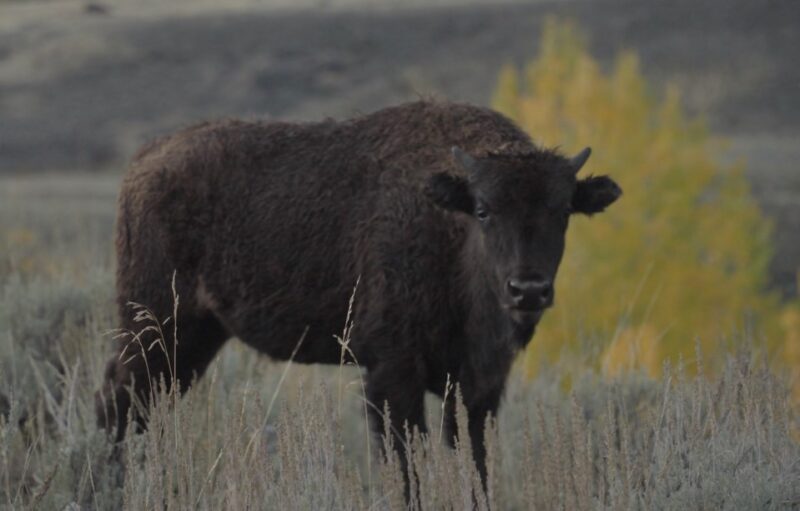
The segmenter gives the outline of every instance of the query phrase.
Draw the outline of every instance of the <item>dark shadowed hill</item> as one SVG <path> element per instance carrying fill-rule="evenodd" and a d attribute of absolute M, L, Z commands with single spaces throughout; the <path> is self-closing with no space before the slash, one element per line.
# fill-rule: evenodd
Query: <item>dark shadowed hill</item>
<path fill-rule="evenodd" d="M 779 251 L 775 279 L 791 283 L 800 258 L 800 174 L 796 163 L 800 157 L 800 69 L 796 64 L 800 39 L 800 3 L 795 1 L 675 0 L 664 2 L 621 0 L 562 0 L 521 2 L 507 5 L 484 4 L 389 7 L 386 1 L 323 2 L 293 9 L 240 0 L 221 9 L 210 2 L 97 2 L 90 4 L 68 0 L 53 2 L 0 3 L 0 173 L 43 171 L 119 169 L 140 143 L 153 136 L 197 120 L 225 116 L 264 116 L 310 120 L 327 116 L 344 117 L 427 94 L 487 104 L 500 66 L 507 61 L 524 62 L 535 56 L 541 26 L 547 14 L 574 18 L 589 35 L 593 53 L 607 66 L 621 49 L 637 50 L 646 76 L 659 87 L 668 81 L 680 85 L 689 111 L 705 114 L 714 131 L 732 140 L 731 156 L 745 156 L 753 185 L 767 212 L 777 218 Z"/>

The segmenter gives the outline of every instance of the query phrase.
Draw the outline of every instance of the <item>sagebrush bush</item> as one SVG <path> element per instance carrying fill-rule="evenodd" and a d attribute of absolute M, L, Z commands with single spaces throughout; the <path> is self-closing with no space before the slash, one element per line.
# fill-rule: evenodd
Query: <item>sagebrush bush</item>
<path fill-rule="evenodd" d="M 25 280 L 12 275 L 0 288 L 0 380 L 7 392 L 23 397 L 25 389 L 37 386 L 52 390 L 68 369 L 68 361 L 80 358 L 89 361 L 95 357 L 82 356 L 96 347 L 87 342 L 86 335 L 99 335 L 99 328 L 106 328 L 113 316 L 109 304 L 113 302 L 113 282 L 107 272 L 95 275 L 80 288 L 66 278 L 53 279 L 36 278 Z M 24 399 L 19 402 L 24 406 Z"/>
<path fill-rule="evenodd" d="M 205 376 L 185 397 L 164 394 L 150 413 L 150 429 L 115 446 L 94 426 L 93 397 L 103 367 L 85 359 L 96 354 L 77 350 L 62 358 L 62 376 L 47 386 L 39 384 L 17 390 L 40 416 L 20 416 L 17 398 L 0 418 L 0 502 L 9 508 L 76 509 L 406 509 L 399 459 L 378 457 L 380 446 L 370 440 L 364 414 L 362 389 L 355 368 L 303 367 L 267 362 L 239 343 L 226 347 Z M 661 383 L 636 372 L 610 380 L 588 372 L 573 380 L 569 395 L 562 390 L 562 368 L 551 366 L 530 383 L 514 376 L 499 417 L 487 423 L 489 481 L 484 493 L 467 445 L 448 450 L 435 426 L 424 436 L 410 432 L 406 439 L 387 434 L 384 442 L 409 441 L 413 509 L 548 509 L 780 509 L 800 505 L 800 447 L 790 436 L 797 423 L 788 404 L 787 389 L 766 366 L 756 365 L 748 355 L 728 359 L 718 377 L 686 376 L 683 366 L 667 371 Z M 101 355 L 108 337 L 87 324 L 62 337 L 61 343 L 79 339 Z M 439 424 L 440 404 L 432 401 L 427 408 L 432 424 Z M 48 362 L 31 360 L 36 371 Z"/>

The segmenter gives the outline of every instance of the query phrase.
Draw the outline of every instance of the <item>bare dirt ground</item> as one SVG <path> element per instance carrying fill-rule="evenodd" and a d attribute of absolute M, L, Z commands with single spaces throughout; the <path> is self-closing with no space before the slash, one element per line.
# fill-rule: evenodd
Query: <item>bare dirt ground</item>
<path fill-rule="evenodd" d="M 787 293 L 796 293 L 795 273 L 800 263 L 800 68 L 796 65 L 800 44 L 800 3 L 792 0 L 749 1 L 739 0 L 673 0 L 666 2 L 623 0 L 535 0 L 504 4 L 485 1 L 466 5 L 446 0 L 389 2 L 385 0 L 239 0 L 224 2 L 178 0 L 154 1 L 80 2 L 74 1 L 0 2 L 0 174 L 112 170 L 117 176 L 136 147 L 148 138 L 194 121 L 222 116 L 273 117 L 309 120 L 330 116 L 343 117 L 426 95 L 487 104 L 499 69 L 507 61 L 522 63 L 534 57 L 543 20 L 549 14 L 574 18 L 588 34 L 593 53 L 607 67 L 621 49 L 637 50 L 646 76 L 659 88 L 669 82 L 680 86 L 688 110 L 705 116 L 714 132 L 732 141 L 727 158 L 744 158 L 754 189 L 766 212 L 776 220 L 777 255 L 773 280 Z"/>

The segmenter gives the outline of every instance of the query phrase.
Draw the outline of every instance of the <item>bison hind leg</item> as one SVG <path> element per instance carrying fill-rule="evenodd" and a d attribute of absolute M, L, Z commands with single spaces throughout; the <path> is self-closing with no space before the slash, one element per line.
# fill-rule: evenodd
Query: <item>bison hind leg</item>
<path fill-rule="evenodd" d="M 158 339 L 154 331 L 145 332 L 137 342 L 131 342 L 130 338 L 120 340 L 112 357 L 107 364 L 103 386 L 95 396 L 98 425 L 110 432 L 114 428 L 116 441 L 123 440 L 131 419 L 138 432 L 147 427 L 147 416 L 141 409 L 147 409 L 158 395 L 160 381 L 166 382 L 166 392 L 172 391 L 176 381 L 181 393 L 187 391 L 194 378 L 200 378 L 216 354 L 231 335 L 210 312 L 195 315 L 180 315 L 178 322 L 178 345 L 173 342 L 173 330 L 168 328 L 158 345 L 152 346 Z M 132 397 L 139 401 L 142 407 L 132 407 Z"/>
<path fill-rule="evenodd" d="M 397 459 L 404 481 L 404 490 L 406 501 L 410 498 L 412 487 L 410 480 L 413 467 L 409 467 L 406 448 L 410 440 L 408 436 L 416 431 L 423 435 L 427 433 L 424 405 L 425 389 L 425 376 L 418 372 L 418 365 L 411 361 L 397 360 L 379 363 L 368 371 L 366 390 L 369 405 L 370 425 L 385 457 L 391 454 L 386 451 L 387 444 L 391 444 Z M 391 442 L 380 441 L 385 435 L 393 438 Z M 384 414 L 388 410 L 388 417 Z"/>

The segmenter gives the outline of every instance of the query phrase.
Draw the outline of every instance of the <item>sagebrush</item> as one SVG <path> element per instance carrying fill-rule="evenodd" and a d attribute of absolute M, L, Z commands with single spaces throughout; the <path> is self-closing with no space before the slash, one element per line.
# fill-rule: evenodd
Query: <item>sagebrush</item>
<path fill-rule="evenodd" d="M 0 424 L 0 502 L 9 508 L 76 509 L 406 509 L 398 459 L 380 460 L 377 445 L 368 450 L 369 434 L 365 422 L 359 373 L 354 368 L 288 367 L 257 358 L 245 347 L 234 344 L 224 350 L 205 379 L 178 401 L 165 396 L 151 413 L 150 430 L 115 447 L 94 424 L 93 401 L 113 323 L 109 302 L 94 300 L 104 293 L 92 285 L 70 285 L 68 278 L 47 288 L 39 281 L 6 278 L 2 298 L 2 414 Z M 786 385 L 746 353 L 728 359 L 718 377 L 686 376 L 682 366 L 667 370 L 662 382 L 634 373 L 609 381 L 589 372 L 573 382 L 570 394 L 562 390 L 560 369 L 552 366 L 531 383 L 513 377 L 499 418 L 488 421 L 489 481 L 484 494 L 466 446 L 449 451 L 433 426 L 429 436 L 387 437 L 386 442 L 409 441 L 413 471 L 411 509 L 463 509 L 473 504 L 482 509 L 789 509 L 800 505 L 800 447 L 791 437 L 797 423 L 788 405 Z M 427 409 L 432 423 L 437 424 L 441 411 L 433 401 Z M 64 303 L 79 304 L 77 314 L 62 314 Z M 107 273 L 102 289 L 112 284 Z M 57 318 L 41 324 L 41 317 Z"/>

